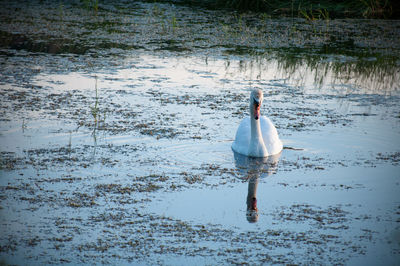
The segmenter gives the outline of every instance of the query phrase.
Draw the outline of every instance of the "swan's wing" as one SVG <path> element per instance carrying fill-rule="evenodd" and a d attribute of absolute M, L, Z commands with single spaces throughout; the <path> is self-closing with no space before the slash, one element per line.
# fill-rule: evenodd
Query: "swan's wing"
<path fill-rule="evenodd" d="M 264 143 L 266 147 L 269 154 L 272 155 L 277 154 L 282 151 L 283 146 L 281 141 L 279 138 L 278 133 L 274 125 L 268 117 L 262 116 L 260 120 L 261 127 Z"/>
<path fill-rule="evenodd" d="M 248 153 L 248 149 L 250 141 L 251 134 L 250 119 L 251 118 L 247 117 L 242 120 L 242 121 L 239 126 L 236 133 L 235 140 L 232 145 L 232 149 L 236 152 L 245 155 L 249 154 Z"/>

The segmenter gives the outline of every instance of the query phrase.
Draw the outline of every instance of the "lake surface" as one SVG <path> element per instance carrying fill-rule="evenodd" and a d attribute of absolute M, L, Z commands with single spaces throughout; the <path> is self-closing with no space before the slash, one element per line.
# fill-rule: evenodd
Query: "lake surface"
<path fill-rule="evenodd" d="M 271 18 L 265 15 L 215 11 L 171 3 L 111 2 L 94 7 L 80 2 L 30 2 L 5 4 L 0 13 L 0 89 L 1 95 L 0 152 L 0 260 L 6 264 L 32 265 L 55 264 L 187 265 L 192 264 L 301 264 L 394 265 L 400 262 L 400 46 L 399 40 L 400 22 L 377 20 L 319 20 L 311 22 L 298 18 Z M 231 147 L 239 122 L 247 116 L 249 91 L 254 88 L 263 89 L 264 101 L 261 112 L 273 121 L 284 144 L 282 153 L 271 158 L 251 159 L 233 153 Z M 256 191 L 258 212 L 248 212 L 246 203 L 249 191 Z"/>

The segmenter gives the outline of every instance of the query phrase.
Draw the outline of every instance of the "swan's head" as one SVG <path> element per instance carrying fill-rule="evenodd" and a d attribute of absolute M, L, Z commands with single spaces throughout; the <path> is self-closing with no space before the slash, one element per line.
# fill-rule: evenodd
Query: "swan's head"
<path fill-rule="evenodd" d="M 256 120 L 258 120 L 260 117 L 260 110 L 263 99 L 263 94 L 261 90 L 260 89 L 256 89 L 252 91 L 250 97 L 250 112 L 252 117 Z"/>
<path fill-rule="evenodd" d="M 258 221 L 259 217 L 257 206 L 257 200 L 254 196 L 251 200 L 250 205 L 248 202 L 248 209 L 247 207 L 246 217 L 248 221 L 248 222 L 252 223 L 256 223 Z"/>

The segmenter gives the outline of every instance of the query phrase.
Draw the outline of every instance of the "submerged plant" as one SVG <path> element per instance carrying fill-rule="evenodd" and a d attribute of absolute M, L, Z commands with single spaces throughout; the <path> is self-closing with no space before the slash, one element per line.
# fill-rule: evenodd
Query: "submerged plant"
<path fill-rule="evenodd" d="M 175 29 L 177 28 L 177 21 L 175 15 L 173 15 L 171 19 L 172 28 L 175 33 Z"/>

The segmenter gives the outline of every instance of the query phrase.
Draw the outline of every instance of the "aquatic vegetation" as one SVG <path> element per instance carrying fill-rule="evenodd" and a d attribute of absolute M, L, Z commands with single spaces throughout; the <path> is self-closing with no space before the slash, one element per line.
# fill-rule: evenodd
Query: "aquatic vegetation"
<path fill-rule="evenodd" d="M 99 99 L 97 81 L 98 83 L 98 78 L 99 77 L 95 76 L 95 94 L 94 101 L 95 99 L 94 105 L 90 107 L 91 113 L 94 120 L 93 133 L 94 137 L 97 129 L 100 129 L 100 125 L 102 124 L 104 128 L 104 126 L 106 122 L 106 110 L 104 109 L 102 118 L 101 116 L 99 104 Z"/>
<path fill-rule="evenodd" d="M 313 21 L 319 19 L 329 21 L 329 13 L 327 9 L 318 9 L 314 11 L 311 6 L 310 11 L 304 10 L 299 10 L 299 13 L 305 18 L 309 21 Z"/>
<path fill-rule="evenodd" d="M 91 9 L 95 11 L 97 14 L 99 7 L 99 0 L 81 0 L 79 1 L 83 2 L 83 7 L 87 10 L 91 10 Z"/>
<path fill-rule="evenodd" d="M 58 8 L 59 13 L 61 20 L 63 20 L 64 12 L 64 6 L 60 1 Z"/>
<path fill-rule="evenodd" d="M 399 10 L 394 10 L 392 6 L 392 1 L 388 0 L 367 0 L 337 1 L 332 1 L 326 0 L 322 1 L 304 0 L 294 0 L 290 1 L 274 0 L 218 0 L 215 6 L 230 8 L 241 11 L 251 11 L 267 13 L 274 15 L 303 16 L 309 20 L 322 19 L 326 19 L 329 13 L 334 17 L 351 17 L 382 18 L 399 17 Z"/>
<path fill-rule="evenodd" d="M 384 18 L 391 17 L 391 16 L 393 12 L 392 1 L 388 0 L 360 0 L 360 1 L 364 6 L 365 10 L 363 11 L 362 15 L 367 18 Z"/>
<path fill-rule="evenodd" d="M 173 31 L 175 31 L 175 30 L 177 27 L 177 20 L 174 14 L 171 19 L 171 22 Z"/>
<path fill-rule="evenodd" d="M 97 79 L 97 75 L 95 78 L 95 102 L 93 107 L 91 107 L 91 113 L 94 119 L 96 125 L 98 121 L 97 116 L 98 118 L 98 110 L 99 112 L 98 103 L 99 99 L 98 96 Z"/>

